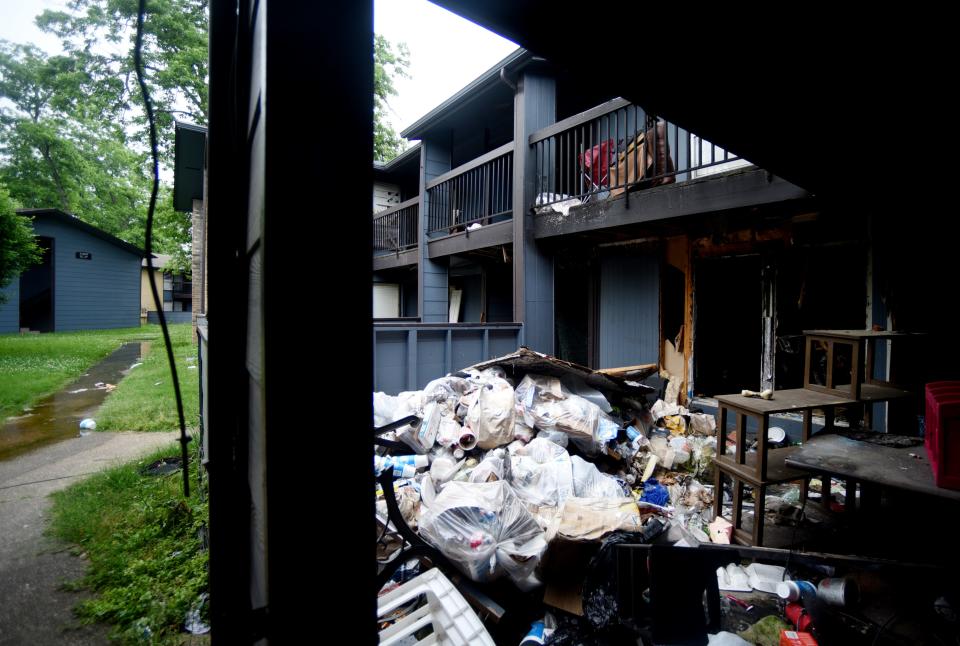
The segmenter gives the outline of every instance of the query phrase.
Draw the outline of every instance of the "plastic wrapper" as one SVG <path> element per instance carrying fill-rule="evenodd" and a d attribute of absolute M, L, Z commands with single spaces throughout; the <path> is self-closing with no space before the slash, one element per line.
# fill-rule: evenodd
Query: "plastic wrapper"
<path fill-rule="evenodd" d="M 561 447 L 566 448 L 569 442 L 569 437 L 564 432 L 553 430 L 542 430 L 537 433 L 536 437 L 547 440 Z"/>
<path fill-rule="evenodd" d="M 514 422 L 514 433 L 513 438 L 522 442 L 527 443 L 533 439 L 536 435 L 535 430 L 524 423 L 522 415 L 516 415 Z"/>
<path fill-rule="evenodd" d="M 573 495 L 582 498 L 621 498 L 624 494 L 621 485 L 613 478 L 601 473 L 593 464 L 584 460 L 578 456 L 570 456 L 573 480 Z"/>
<path fill-rule="evenodd" d="M 681 415 L 669 415 L 662 418 L 663 423 L 672 435 L 678 436 L 686 433 L 686 423 L 684 419 Z"/>
<path fill-rule="evenodd" d="M 453 452 L 449 450 L 441 450 L 434 453 L 430 466 L 430 474 L 434 483 L 441 485 L 454 477 L 454 476 L 464 464 L 464 460 L 457 460 L 454 456 Z"/>
<path fill-rule="evenodd" d="M 373 392 L 373 423 L 375 427 L 381 427 L 386 425 L 399 418 L 396 414 L 396 410 L 399 404 L 399 397 L 386 394 L 382 392 Z"/>
<path fill-rule="evenodd" d="M 595 439 L 601 409 L 595 404 L 568 391 L 558 378 L 527 374 L 517 387 L 516 394 L 516 404 L 521 411 L 526 425 L 543 430 L 558 430 L 575 437 Z"/>
<path fill-rule="evenodd" d="M 667 416 L 688 415 L 689 411 L 684 407 L 677 404 L 668 404 L 662 400 L 657 400 L 650 410 L 651 417 L 655 421 Z"/>
<path fill-rule="evenodd" d="M 554 536 L 560 536 L 568 539 L 581 541 L 598 540 L 605 535 L 618 530 L 634 532 L 642 531 L 642 521 L 639 509 L 633 497 L 624 497 L 615 498 L 591 498 L 569 497 L 560 508 L 547 531 L 547 540 L 552 540 Z"/>
<path fill-rule="evenodd" d="M 670 501 L 670 496 L 666 487 L 662 485 L 654 478 L 649 478 L 643 485 L 643 492 L 640 498 L 641 501 L 652 503 L 659 506 L 666 506 Z"/>
<path fill-rule="evenodd" d="M 572 394 L 559 401 L 543 400 L 535 403 L 532 409 L 532 413 L 536 427 L 545 430 L 559 430 L 575 438 L 594 440 L 601 412 L 599 408 L 587 400 Z"/>
<path fill-rule="evenodd" d="M 716 434 L 716 418 L 712 415 L 701 413 L 691 413 L 688 428 L 691 433 L 703 436 L 712 436 Z"/>
<path fill-rule="evenodd" d="M 457 445 L 463 433 L 463 428 L 454 415 L 448 414 L 444 414 L 440 418 L 436 440 L 437 443 L 444 447 L 452 447 Z"/>
<path fill-rule="evenodd" d="M 451 482 L 428 503 L 420 519 L 420 535 L 439 550 L 474 581 L 483 582 L 493 580 L 506 573 L 519 585 L 531 585 L 530 577 L 546 545 L 543 531 L 512 489 L 505 481 L 477 483 Z"/>
<path fill-rule="evenodd" d="M 421 497 L 419 488 L 411 482 L 395 481 L 394 486 L 395 495 L 401 515 L 406 523 L 415 531 L 417 528 L 417 523 L 420 512 Z M 388 518 L 388 512 L 385 500 L 381 497 L 376 503 L 376 510 L 378 515 L 383 518 Z"/>
<path fill-rule="evenodd" d="M 451 407 L 455 406 L 460 397 L 476 387 L 467 380 L 461 377 L 447 376 L 433 380 L 424 387 L 423 392 L 424 400 L 449 403 Z"/>
<path fill-rule="evenodd" d="M 604 413 L 601 412 L 598 418 L 597 432 L 595 438 L 598 443 L 604 444 L 617 438 L 619 430 L 619 426 L 614 420 Z"/>
<path fill-rule="evenodd" d="M 710 481 L 713 473 L 717 442 L 715 437 L 693 437 L 688 439 L 692 447 L 692 452 L 691 456 L 692 462 L 691 466 L 695 476 Z"/>
<path fill-rule="evenodd" d="M 374 422 L 378 427 L 410 415 L 415 415 L 421 418 L 419 425 L 407 425 L 395 430 L 397 438 L 419 454 L 426 454 L 435 442 L 443 408 L 435 402 L 426 402 L 422 391 L 405 391 L 394 397 L 380 393 L 374 393 Z"/>
<path fill-rule="evenodd" d="M 511 472 L 511 460 L 505 449 L 497 449 L 488 453 L 484 458 L 471 472 L 469 479 L 470 482 L 485 482 L 501 480 L 509 481 Z"/>
<path fill-rule="evenodd" d="M 692 448 L 685 437 L 672 437 L 669 441 L 670 448 L 674 450 L 674 458 L 673 462 L 674 466 L 687 463 L 691 457 Z"/>
<path fill-rule="evenodd" d="M 570 456 L 564 448 L 538 436 L 525 446 L 517 449 L 512 457 L 510 483 L 518 496 L 526 503 L 539 507 L 557 507 L 569 496 L 573 494 L 573 476 Z"/>
<path fill-rule="evenodd" d="M 652 437 L 650 440 L 650 452 L 657 456 L 659 463 L 666 469 L 670 469 L 673 467 L 676 454 L 674 450 L 669 444 L 666 438 L 662 437 Z"/>
<path fill-rule="evenodd" d="M 506 380 L 494 377 L 480 389 L 476 400 L 469 408 L 464 425 L 473 432 L 477 439 L 477 446 L 484 449 L 491 449 L 508 444 L 513 440 L 515 408 L 514 390 Z"/>

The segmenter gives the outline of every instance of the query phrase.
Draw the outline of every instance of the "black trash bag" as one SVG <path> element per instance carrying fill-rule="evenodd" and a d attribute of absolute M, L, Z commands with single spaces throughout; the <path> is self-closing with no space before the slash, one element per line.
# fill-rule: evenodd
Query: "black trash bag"
<path fill-rule="evenodd" d="M 619 611 L 616 584 L 617 578 L 617 564 L 614 546 L 623 543 L 643 543 L 649 540 L 643 533 L 623 532 L 614 532 L 604 539 L 598 552 L 590 562 L 584 582 L 582 595 L 584 616 L 592 626 L 599 629 L 619 623 Z"/>
<path fill-rule="evenodd" d="M 557 624 L 555 631 L 545 642 L 545 646 L 636 646 L 638 637 L 636 632 L 620 624 L 613 624 L 597 629 L 585 618 L 554 610 L 551 610 Z"/>

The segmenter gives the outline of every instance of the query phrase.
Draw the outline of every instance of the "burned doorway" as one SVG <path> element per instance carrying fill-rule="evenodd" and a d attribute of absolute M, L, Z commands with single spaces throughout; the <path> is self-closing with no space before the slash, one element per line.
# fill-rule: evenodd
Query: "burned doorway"
<path fill-rule="evenodd" d="M 49 237 L 37 237 L 37 244 L 41 252 L 41 261 L 23 273 L 20 278 L 20 299 L 19 303 L 20 315 L 20 328 L 34 331 L 49 332 L 54 331 L 54 264 L 53 257 L 54 239 Z"/>
<path fill-rule="evenodd" d="M 763 347 L 762 304 L 762 268 L 760 254 L 702 259 L 696 264 L 695 279 L 696 318 L 694 343 L 695 369 L 694 386 L 698 395 L 709 396 L 737 392 L 745 388 L 758 390 Z"/>

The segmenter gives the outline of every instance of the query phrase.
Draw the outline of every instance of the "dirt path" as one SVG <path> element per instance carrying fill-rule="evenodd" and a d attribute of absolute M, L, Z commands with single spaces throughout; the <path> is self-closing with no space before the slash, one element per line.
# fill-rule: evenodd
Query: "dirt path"
<path fill-rule="evenodd" d="M 68 546 L 44 535 L 51 508 L 50 493 L 67 487 L 89 474 L 138 457 L 175 440 L 179 433 L 97 433 L 70 439 L 0 462 L 0 603 L 0 646 L 27 644 L 66 644 L 87 645 L 107 643 L 106 629 L 98 626 L 79 627 L 71 608 L 84 597 L 83 593 L 65 592 L 58 589 L 61 582 L 78 578 L 86 568 L 85 561 L 71 555 Z"/>

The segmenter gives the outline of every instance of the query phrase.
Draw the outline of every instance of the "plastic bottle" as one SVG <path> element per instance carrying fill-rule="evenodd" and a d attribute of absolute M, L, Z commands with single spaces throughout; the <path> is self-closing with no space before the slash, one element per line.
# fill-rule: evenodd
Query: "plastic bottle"
<path fill-rule="evenodd" d="M 858 586 L 855 580 L 848 578 L 826 578 L 819 583 L 817 591 L 817 597 L 827 603 L 831 605 L 842 607 L 851 605 L 857 602 L 859 595 L 859 591 Z"/>
<path fill-rule="evenodd" d="M 817 596 L 817 589 L 810 581 L 786 581 L 778 583 L 776 590 L 779 597 L 791 602 L 803 600 Z"/>
<path fill-rule="evenodd" d="M 379 476 L 384 470 L 389 468 L 393 469 L 393 475 L 397 478 L 412 478 L 415 474 L 417 469 L 429 466 L 429 457 L 425 455 L 391 456 L 380 456 L 374 455 L 374 465 L 376 473 Z"/>
<path fill-rule="evenodd" d="M 532 624 L 529 632 L 520 643 L 520 646 L 539 646 L 545 644 L 545 637 L 544 632 L 545 628 L 545 624 L 543 620 L 538 620 Z"/>

